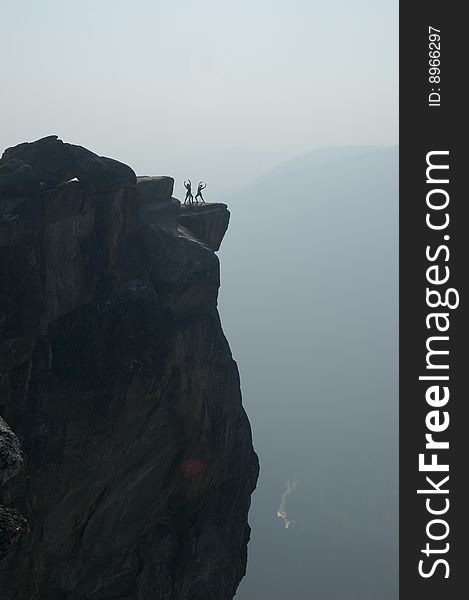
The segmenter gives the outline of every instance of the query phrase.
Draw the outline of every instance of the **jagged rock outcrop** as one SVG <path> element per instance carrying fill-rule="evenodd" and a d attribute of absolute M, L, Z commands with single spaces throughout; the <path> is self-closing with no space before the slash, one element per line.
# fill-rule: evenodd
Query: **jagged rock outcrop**
<path fill-rule="evenodd" d="M 212 207 L 216 233 L 198 217 L 200 228 L 179 225 L 180 202 L 172 197 L 173 180 L 166 178 L 141 178 L 137 184 L 103 190 L 91 178 L 20 196 L 0 195 L 0 412 L 20 440 L 24 454 L 24 469 L 1 488 L 0 502 L 26 517 L 31 531 L 19 539 L 0 564 L 1 600 L 231 600 L 245 571 L 248 537 L 247 511 L 258 474 L 257 458 L 253 450 L 249 424 L 242 406 L 238 372 L 220 324 L 216 306 L 220 266 L 212 248 L 223 235 L 216 211 L 227 213 L 226 207 Z"/>
<path fill-rule="evenodd" d="M 181 205 L 179 215 L 179 223 L 190 231 L 201 241 L 215 251 L 219 250 L 221 243 L 229 224 L 230 213 L 227 208 L 226 204 L 218 203 L 200 203 L 202 204 L 185 205 Z"/>
<path fill-rule="evenodd" d="M 23 464 L 22 454 L 17 437 L 13 433 L 2 418 L 0 416 L 0 487 L 4 484 L 20 470 Z M 0 561 L 27 530 L 27 522 L 16 510 L 8 509 L 0 504 Z"/>
<path fill-rule="evenodd" d="M 0 195 L 20 196 L 26 194 L 52 188 L 76 178 L 80 181 L 94 183 L 97 189 L 107 191 L 136 183 L 136 175 L 130 167 L 120 162 L 110 158 L 99 156 L 83 147 L 62 142 L 57 136 L 52 135 L 33 142 L 26 142 L 5 150 L 0 160 Z"/>
<path fill-rule="evenodd" d="M 22 468 L 23 462 L 20 446 L 17 438 L 2 418 L 0 416 L 0 486 L 4 484 Z"/>

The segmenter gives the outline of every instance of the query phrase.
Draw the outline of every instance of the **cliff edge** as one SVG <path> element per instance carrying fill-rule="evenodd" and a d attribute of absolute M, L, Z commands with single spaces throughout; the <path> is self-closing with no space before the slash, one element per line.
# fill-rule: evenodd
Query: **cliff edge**
<path fill-rule="evenodd" d="M 245 571 L 249 530 L 247 515 L 259 467 L 252 445 L 250 427 L 242 405 L 238 372 L 220 323 L 217 307 L 219 264 L 216 253 L 228 225 L 229 213 L 225 204 L 184 207 L 172 196 L 173 180 L 168 177 L 136 178 L 131 168 L 51 137 L 7 150 L 0 163 L 0 415 L 0 467 L 0 580 L 1 600 L 231 600 Z"/>

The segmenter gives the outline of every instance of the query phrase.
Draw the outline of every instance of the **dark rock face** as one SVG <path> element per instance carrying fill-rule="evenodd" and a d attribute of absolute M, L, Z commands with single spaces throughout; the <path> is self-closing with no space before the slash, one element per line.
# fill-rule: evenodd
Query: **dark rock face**
<path fill-rule="evenodd" d="M 219 203 L 215 204 L 201 203 L 202 204 L 181 205 L 180 211 L 179 222 L 212 250 L 217 251 L 220 247 L 221 243 L 229 224 L 230 214 L 225 204 Z"/>
<path fill-rule="evenodd" d="M 249 528 L 246 517 L 259 470 L 248 421 L 242 406 L 238 372 L 222 330 L 216 307 L 220 265 L 209 244 L 220 237 L 220 229 L 210 237 L 208 224 L 204 240 L 197 239 L 197 231 L 178 225 L 180 203 L 172 197 L 172 178 L 144 178 L 136 185 L 103 192 L 88 182 L 72 182 L 50 191 L 0 199 L 0 411 L 21 441 L 25 464 L 22 471 L 2 486 L 0 528 L 7 512 L 17 510 L 29 520 L 30 533 L 21 536 L 0 564 L 1 600 L 231 600 L 245 571 Z M 225 207 L 214 208 L 210 218 L 215 224 L 217 211 L 228 212 Z M 12 528 L 20 517 L 16 512 L 8 517 Z"/>
<path fill-rule="evenodd" d="M 4 484 L 22 468 L 23 464 L 23 460 L 21 451 L 17 437 L 13 433 L 2 418 L 0 416 L 0 486 Z"/>
<path fill-rule="evenodd" d="M 55 136 L 49 136 L 34 142 L 26 142 L 5 150 L 0 160 L 0 194 L 15 196 L 36 192 L 45 189 L 50 189 L 75 178 L 82 182 L 93 182 L 98 190 L 111 190 L 136 183 L 136 177 L 134 171 L 128 166 L 113 159 L 99 156 L 80 146 L 64 143 Z"/>
<path fill-rule="evenodd" d="M 0 416 L 0 486 L 17 473 L 23 465 L 23 459 L 18 440 L 17 438 L 6 424 Z M 27 530 L 27 522 L 17 511 L 6 508 L 0 504 L 0 561 Z"/>
<path fill-rule="evenodd" d="M 11 549 L 11 548 L 21 537 L 28 529 L 26 520 L 15 510 L 5 508 L 4 506 L 0 505 L 0 562 Z"/>

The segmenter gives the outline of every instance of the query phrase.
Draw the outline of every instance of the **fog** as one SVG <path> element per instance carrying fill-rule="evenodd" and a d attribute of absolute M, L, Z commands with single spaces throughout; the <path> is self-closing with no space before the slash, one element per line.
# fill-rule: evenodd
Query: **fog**
<path fill-rule="evenodd" d="M 220 253 L 222 272 L 220 307 L 224 328 L 240 368 L 243 394 L 261 464 L 261 477 L 252 505 L 248 573 L 236 596 L 242 600 L 395 600 L 397 593 L 397 148 L 398 3 L 393 0 L 240 0 L 233 2 L 218 0 L 80 0 L 2 1 L 0 28 L 0 62 L 2 77 L 0 148 L 51 134 L 130 164 L 139 175 L 170 175 L 176 179 L 175 196 L 183 197 L 183 179 L 206 180 L 205 198 L 210 202 L 227 201 L 232 212 L 231 224 Z"/>
<path fill-rule="evenodd" d="M 174 0 L 170 3 L 159 0 L 43 0 L 2 2 L 0 25 L 0 61 L 2 82 L 0 139 L 2 147 L 52 134 L 131 164 L 139 174 L 163 174 L 175 176 L 177 194 L 182 195 L 184 178 L 207 181 L 207 198 L 213 202 L 280 162 L 318 147 L 353 144 L 394 144 L 397 140 L 398 3 L 393 0 L 289 0 Z"/>
<path fill-rule="evenodd" d="M 224 328 L 241 372 L 243 394 L 261 464 L 261 475 L 251 510 L 252 540 L 249 547 L 248 574 L 236 597 L 242 600 L 394 600 L 398 597 L 397 584 L 398 486 L 397 470 L 398 450 L 398 191 L 397 148 L 347 147 L 313 152 L 277 168 L 231 200 L 232 221 L 221 251 L 222 277 L 220 308 Z"/>

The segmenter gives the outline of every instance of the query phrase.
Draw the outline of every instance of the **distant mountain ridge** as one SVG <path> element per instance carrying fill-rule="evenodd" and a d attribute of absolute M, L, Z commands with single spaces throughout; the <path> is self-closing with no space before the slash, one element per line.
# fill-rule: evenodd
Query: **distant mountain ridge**
<path fill-rule="evenodd" d="M 365 158 L 367 154 L 386 149 L 395 148 L 397 146 L 384 146 L 370 145 L 356 146 L 350 145 L 348 146 L 334 146 L 323 148 L 319 148 L 297 156 L 280 163 L 256 179 L 253 183 L 262 181 L 269 177 L 292 174 L 300 172 L 306 169 L 314 169 L 319 168 L 337 160 L 359 157 Z"/>

